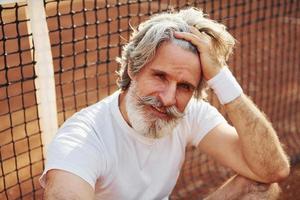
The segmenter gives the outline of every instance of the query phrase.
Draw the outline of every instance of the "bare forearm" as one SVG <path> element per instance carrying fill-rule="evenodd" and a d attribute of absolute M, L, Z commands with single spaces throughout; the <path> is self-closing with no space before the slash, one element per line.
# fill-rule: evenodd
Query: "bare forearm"
<path fill-rule="evenodd" d="M 277 183 L 267 184 L 260 183 L 244 177 L 239 175 L 235 175 L 226 182 L 219 188 L 214 192 L 204 199 L 205 200 L 229 200 L 252 199 L 264 199 L 273 200 L 278 199 L 281 190 Z"/>
<path fill-rule="evenodd" d="M 277 136 L 271 124 L 261 112 L 257 108 L 247 96 L 243 95 L 231 102 L 225 105 L 226 110 L 230 119 L 237 131 L 240 139 L 242 150 L 243 155 L 248 165 L 253 172 L 264 179 L 268 181 L 277 181 L 289 173 L 289 164 L 288 159 L 283 150 L 281 146 Z"/>

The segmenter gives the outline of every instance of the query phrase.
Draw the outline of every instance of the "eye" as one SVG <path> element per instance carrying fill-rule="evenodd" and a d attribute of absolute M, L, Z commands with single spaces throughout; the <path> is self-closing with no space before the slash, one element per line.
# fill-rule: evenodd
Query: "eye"
<path fill-rule="evenodd" d="M 165 74 L 160 73 L 156 73 L 153 75 L 161 80 L 165 80 Z"/>
<path fill-rule="evenodd" d="M 179 85 L 178 83 L 178 88 L 183 89 L 187 91 L 191 91 L 192 89 L 192 87 L 188 84 L 184 83 L 180 83 Z"/>

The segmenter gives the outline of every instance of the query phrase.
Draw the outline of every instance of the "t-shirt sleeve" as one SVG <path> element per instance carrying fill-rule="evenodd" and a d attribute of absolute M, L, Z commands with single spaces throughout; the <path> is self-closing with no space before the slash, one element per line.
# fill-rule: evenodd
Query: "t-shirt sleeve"
<path fill-rule="evenodd" d="M 67 171 L 80 177 L 88 183 L 94 188 L 98 177 L 102 174 L 105 169 L 106 163 L 104 153 L 103 145 L 100 138 L 97 137 L 97 135 L 91 125 L 85 122 L 84 120 L 77 116 L 70 119 L 60 128 L 57 134 L 53 140 L 50 144 L 47 150 L 46 163 L 44 171 L 40 179 L 40 183 L 42 187 L 45 187 L 46 175 L 47 172 L 52 169 L 58 169 Z"/>
<path fill-rule="evenodd" d="M 191 134 L 189 138 L 189 144 L 193 146 L 197 146 L 199 143 L 207 133 L 218 125 L 222 123 L 227 123 L 226 119 L 224 118 L 218 110 L 207 102 L 206 102 L 202 100 L 196 101 L 198 100 L 194 99 L 190 103 L 189 115 L 190 119 L 189 120 L 191 123 Z"/>

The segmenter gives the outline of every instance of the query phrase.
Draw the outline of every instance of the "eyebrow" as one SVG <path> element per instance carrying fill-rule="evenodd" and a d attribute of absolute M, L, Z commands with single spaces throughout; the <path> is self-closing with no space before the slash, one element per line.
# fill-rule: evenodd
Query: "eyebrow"
<path fill-rule="evenodd" d="M 191 89 L 195 90 L 196 88 L 196 86 L 189 82 L 185 80 L 179 81 L 180 84 L 186 84 L 190 86 L 191 88 Z M 150 69 L 155 73 L 157 73 L 163 75 L 169 75 L 164 71 L 162 71 L 158 69 Z"/>

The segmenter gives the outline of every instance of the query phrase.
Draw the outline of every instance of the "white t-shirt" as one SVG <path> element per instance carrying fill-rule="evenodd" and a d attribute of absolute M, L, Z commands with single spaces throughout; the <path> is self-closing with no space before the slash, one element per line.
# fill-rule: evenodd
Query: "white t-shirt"
<path fill-rule="evenodd" d="M 188 105 L 186 114 L 171 135 L 158 139 L 154 139 L 146 138 L 140 135 L 128 125 L 122 116 L 118 106 L 118 99 L 120 92 L 118 91 L 112 95 L 97 103 L 82 110 L 67 120 L 59 130 L 56 136 L 48 148 L 46 165 L 43 174 L 40 179 L 41 186 L 45 187 L 45 175 L 48 170 L 53 169 L 59 169 L 67 171 L 77 175 L 83 179 L 95 189 L 95 199 L 104 199 L 108 200 L 113 199 L 131 200 L 138 199 L 148 200 L 157 199 L 167 199 L 175 185 L 185 158 L 185 149 L 187 145 L 197 145 L 202 138 L 212 129 L 219 124 L 226 121 L 220 113 L 208 103 L 203 101 L 198 101 L 192 98 Z"/>

